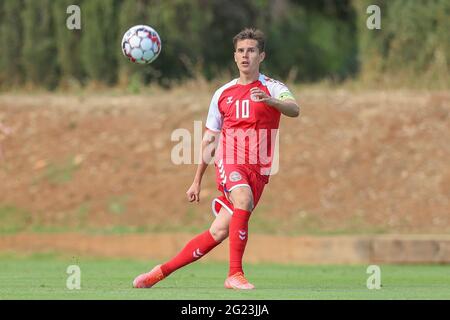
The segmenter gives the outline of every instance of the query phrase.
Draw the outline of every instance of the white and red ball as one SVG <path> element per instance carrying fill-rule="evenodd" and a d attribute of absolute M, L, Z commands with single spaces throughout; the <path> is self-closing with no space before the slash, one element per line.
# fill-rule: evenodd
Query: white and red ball
<path fill-rule="evenodd" d="M 124 56 L 128 58 L 131 62 L 139 64 L 149 64 L 156 60 L 160 53 L 162 48 L 160 37 L 156 31 L 152 27 L 145 25 L 138 25 L 130 28 L 123 36 L 121 45 Z"/>

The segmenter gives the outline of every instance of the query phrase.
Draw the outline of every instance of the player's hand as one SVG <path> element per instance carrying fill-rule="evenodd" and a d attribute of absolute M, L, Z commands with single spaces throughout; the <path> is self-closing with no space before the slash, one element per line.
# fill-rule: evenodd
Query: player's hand
<path fill-rule="evenodd" d="M 258 87 L 254 87 L 250 89 L 250 96 L 253 101 L 258 102 L 268 102 L 271 98 L 268 94 Z"/>
<path fill-rule="evenodd" d="M 199 183 L 193 182 L 193 183 L 190 187 L 186 193 L 187 197 L 189 202 L 195 202 L 193 201 L 199 202 L 200 200 L 200 190 L 201 188 Z"/>

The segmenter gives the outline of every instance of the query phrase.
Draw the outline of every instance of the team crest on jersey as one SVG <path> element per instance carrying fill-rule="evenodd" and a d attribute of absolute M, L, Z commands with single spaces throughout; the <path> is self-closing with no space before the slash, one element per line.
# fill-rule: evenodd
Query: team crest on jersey
<path fill-rule="evenodd" d="M 227 97 L 226 103 L 229 104 L 231 104 L 233 99 L 233 98 L 234 97 L 231 96 Z"/>
<path fill-rule="evenodd" d="M 231 182 L 236 182 L 242 179 L 242 177 L 240 173 L 236 171 L 234 171 L 230 173 L 229 178 Z"/>

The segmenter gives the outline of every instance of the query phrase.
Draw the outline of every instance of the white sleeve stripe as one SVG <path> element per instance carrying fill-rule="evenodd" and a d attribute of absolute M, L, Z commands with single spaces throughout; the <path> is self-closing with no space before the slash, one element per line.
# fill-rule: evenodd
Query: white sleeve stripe
<path fill-rule="evenodd" d="M 218 133 L 216 132 L 221 132 L 220 128 L 219 130 L 218 130 L 211 128 L 210 129 L 207 125 L 206 128 L 206 129 L 213 132 Z"/>
<path fill-rule="evenodd" d="M 268 88 L 270 96 L 275 97 L 273 98 L 279 99 L 282 93 L 290 93 L 292 96 L 292 94 L 285 84 L 282 83 L 282 82 L 269 78 L 270 79 L 269 81 L 265 81 L 265 86 Z"/>
<path fill-rule="evenodd" d="M 225 90 L 236 83 L 236 79 L 235 79 L 224 85 L 215 92 L 211 101 L 206 122 L 206 127 L 211 130 L 214 131 L 221 131 L 223 122 L 223 117 L 221 113 L 220 112 L 218 103 L 221 95 L 222 95 L 223 91 Z"/>

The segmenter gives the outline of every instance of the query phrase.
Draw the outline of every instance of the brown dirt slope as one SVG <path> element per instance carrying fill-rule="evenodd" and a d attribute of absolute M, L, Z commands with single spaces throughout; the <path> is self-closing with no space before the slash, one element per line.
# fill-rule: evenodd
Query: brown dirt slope
<path fill-rule="evenodd" d="M 6 94 L 0 95 L 0 124 L 13 130 L 10 134 L 0 130 L 0 232 L 33 231 L 66 231 L 83 230 L 119 232 L 126 231 L 181 231 L 194 232 L 204 229 L 211 221 L 210 200 L 216 193 L 213 170 L 209 168 L 204 180 L 200 204 L 189 204 L 184 197 L 193 177 L 196 165 L 175 165 L 171 160 L 171 151 L 178 141 L 170 141 L 174 129 L 185 128 L 193 134 L 195 120 L 205 120 L 213 88 L 185 88 L 171 91 L 157 91 L 138 96 L 40 94 L 25 96 Z M 369 92 L 355 92 L 339 90 L 295 88 L 295 93 L 302 107 L 302 116 L 296 119 L 282 118 L 280 135 L 280 171 L 272 178 L 252 218 L 251 229 L 255 232 L 285 235 L 356 233 L 450 233 L 450 92 L 377 91 Z"/>
<path fill-rule="evenodd" d="M 253 234 L 249 239 L 244 261 L 254 263 L 313 264 L 356 264 L 379 263 L 450 263 L 450 235 L 361 235 L 319 236 L 281 236 Z M 27 233 L 20 233 L 12 235 L 0 235 L 0 252 L 24 255 L 40 253 L 50 253 L 65 256 L 69 255 L 101 257 L 126 258 L 145 260 L 163 261 L 172 257 L 192 238 L 194 234 L 180 233 L 137 234 L 115 235 L 90 235 L 78 233 L 35 234 Z M 208 255 L 207 260 L 227 262 L 229 258 L 229 245 L 227 239 Z M 283 242 L 283 246 L 278 245 Z"/>

